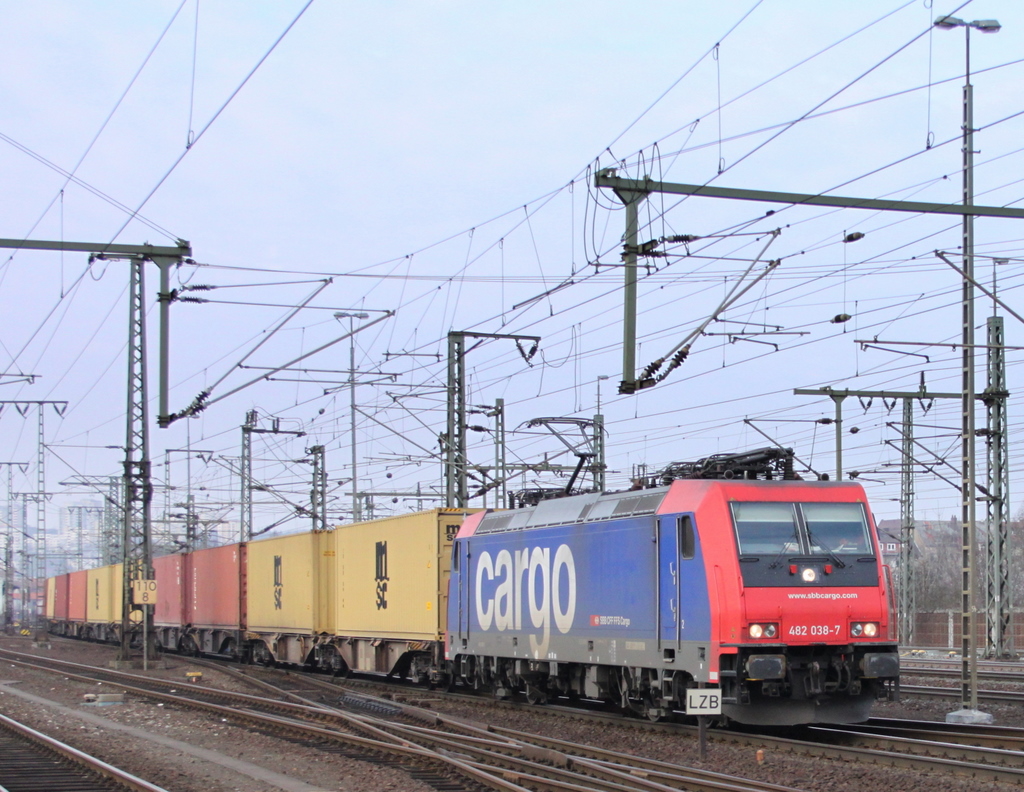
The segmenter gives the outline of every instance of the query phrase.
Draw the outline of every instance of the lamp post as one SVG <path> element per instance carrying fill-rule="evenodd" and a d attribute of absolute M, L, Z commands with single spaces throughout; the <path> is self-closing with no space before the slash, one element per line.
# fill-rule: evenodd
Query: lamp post
<path fill-rule="evenodd" d="M 601 381 L 610 379 L 610 375 L 598 375 L 596 381 L 596 390 L 597 399 L 596 414 L 601 415 Z"/>
<path fill-rule="evenodd" d="M 962 575 L 962 647 L 961 710 L 947 715 L 947 722 L 992 722 L 991 716 L 978 711 L 976 639 L 975 588 L 977 577 L 975 475 L 975 392 L 974 347 L 974 232 L 973 215 L 965 212 L 963 219 L 962 246 L 963 254 L 962 337 L 962 547 L 963 554 Z M 940 16 L 935 21 L 934 26 L 944 29 L 964 28 L 965 34 L 966 67 L 963 94 L 963 183 L 962 202 L 965 207 L 973 205 L 973 87 L 970 80 L 970 32 L 972 28 L 984 33 L 998 32 L 1002 26 L 995 20 L 977 20 L 969 22 L 952 16 Z"/>
<path fill-rule="evenodd" d="M 358 493 L 357 460 L 355 395 L 356 382 L 355 377 L 354 336 L 354 319 L 367 319 L 370 314 L 362 312 L 336 312 L 333 317 L 339 320 L 346 318 L 350 318 L 350 365 L 349 374 L 350 396 L 350 418 L 352 485 L 352 500 L 353 522 L 361 521 L 362 517 Z"/>

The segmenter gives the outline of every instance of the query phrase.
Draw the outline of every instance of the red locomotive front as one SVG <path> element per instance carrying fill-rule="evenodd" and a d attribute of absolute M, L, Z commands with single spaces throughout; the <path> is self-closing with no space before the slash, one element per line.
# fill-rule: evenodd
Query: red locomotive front
<path fill-rule="evenodd" d="M 693 487 L 705 490 L 696 520 L 704 543 L 713 603 L 712 635 L 716 636 L 724 712 L 742 707 L 747 723 L 753 711 L 764 724 L 865 721 L 874 699 L 891 691 L 898 677 L 899 665 L 891 591 L 865 495 L 859 483 L 776 481 L 675 482 L 680 498 Z"/>

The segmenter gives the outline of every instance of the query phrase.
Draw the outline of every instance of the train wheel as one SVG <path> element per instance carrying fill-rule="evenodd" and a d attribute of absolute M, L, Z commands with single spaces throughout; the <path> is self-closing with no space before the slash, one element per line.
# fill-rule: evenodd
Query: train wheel
<path fill-rule="evenodd" d="M 545 692 L 527 683 L 526 692 L 527 701 L 533 705 L 542 705 L 547 703 L 547 696 Z"/>
<path fill-rule="evenodd" d="M 653 722 L 661 721 L 666 719 L 668 714 L 665 708 L 657 704 L 652 699 L 646 699 L 643 704 L 644 713 L 649 720 Z"/>

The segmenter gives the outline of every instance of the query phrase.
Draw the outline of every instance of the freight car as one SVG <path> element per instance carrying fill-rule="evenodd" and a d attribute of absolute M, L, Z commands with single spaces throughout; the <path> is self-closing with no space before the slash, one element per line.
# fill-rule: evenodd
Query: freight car
<path fill-rule="evenodd" d="M 370 671 L 438 682 L 443 671 L 443 639 L 446 628 L 449 565 L 452 541 L 465 516 L 477 510 L 436 509 L 429 511 L 342 526 L 326 532 L 306 532 L 154 558 L 157 599 L 152 618 L 156 646 L 187 654 L 218 654 L 260 664 L 291 663 L 333 672 Z M 64 574 L 47 580 L 46 614 L 51 631 L 64 636 L 119 643 L 121 639 L 122 565 Z"/>
<path fill-rule="evenodd" d="M 492 690 L 501 697 L 521 690 L 535 703 L 555 695 L 607 700 L 656 719 L 685 708 L 687 689 L 706 686 L 720 691 L 723 716 L 742 723 L 779 725 L 866 720 L 873 699 L 891 693 L 898 680 L 899 665 L 891 589 L 863 489 L 857 483 L 742 480 L 676 480 L 665 486 L 613 494 L 588 494 L 541 502 L 532 508 L 477 514 L 466 519 L 454 543 L 446 654 L 452 676 L 468 686 Z"/>

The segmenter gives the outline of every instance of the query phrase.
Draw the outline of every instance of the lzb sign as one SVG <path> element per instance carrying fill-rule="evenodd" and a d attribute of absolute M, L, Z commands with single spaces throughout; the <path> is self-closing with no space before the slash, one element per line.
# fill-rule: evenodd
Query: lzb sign
<path fill-rule="evenodd" d="M 712 688 L 694 689 L 687 689 L 686 711 L 687 715 L 720 715 L 722 712 L 721 689 Z"/>
<path fill-rule="evenodd" d="M 137 605 L 155 605 L 157 601 L 157 581 L 154 579 L 137 579 L 132 581 L 133 603 Z"/>

